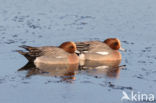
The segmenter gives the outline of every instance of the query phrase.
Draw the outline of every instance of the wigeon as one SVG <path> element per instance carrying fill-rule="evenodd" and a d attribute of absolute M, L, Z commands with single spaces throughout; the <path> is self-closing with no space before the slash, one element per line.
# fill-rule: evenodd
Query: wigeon
<path fill-rule="evenodd" d="M 68 41 L 70 42 L 65 42 L 63 43 L 59 46 L 58 47 L 54 46 L 49 46 L 35 47 L 27 46 L 23 45 L 25 46 L 19 46 L 27 50 L 29 52 L 23 52 L 22 50 L 18 50 L 18 52 L 27 58 L 29 62 L 34 62 L 35 64 L 39 63 L 52 64 L 75 64 L 79 63 L 79 59 L 77 55 L 76 53 L 75 55 L 76 49 L 77 51 L 76 44 L 73 42 L 72 42 Z"/>
<path fill-rule="evenodd" d="M 119 40 L 116 38 L 110 38 L 106 39 L 104 42 L 98 41 L 92 41 L 80 42 L 76 42 L 77 48 L 77 50 L 81 52 L 79 55 L 80 60 L 80 64 L 84 64 L 83 63 L 82 61 L 86 60 L 97 61 L 105 61 L 110 62 L 108 61 L 112 62 L 111 61 L 121 60 L 121 55 L 119 51 L 117 50 L 121 49 L 119 50 L 123 50 L 125 49 L 121 48 L 120 40 Z"/>

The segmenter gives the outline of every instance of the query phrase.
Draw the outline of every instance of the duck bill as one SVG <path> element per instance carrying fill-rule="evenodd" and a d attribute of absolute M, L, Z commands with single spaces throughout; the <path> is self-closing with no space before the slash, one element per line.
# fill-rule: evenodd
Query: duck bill
<path fill-rule="evenodd" d="M 119 50 L 126 52 L 126 50 L 124 48 L 120 47 Z"/>

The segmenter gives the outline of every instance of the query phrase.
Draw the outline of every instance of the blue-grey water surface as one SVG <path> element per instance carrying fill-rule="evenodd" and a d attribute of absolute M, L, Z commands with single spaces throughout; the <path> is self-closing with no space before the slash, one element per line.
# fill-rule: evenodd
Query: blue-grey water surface
<path fill-rule="evenodd" d="M 156 95 L 156 40 L 156 0 L 85 0 L 0 0 L 0 99 L 1 103 L 121 103 L 122 91 L 129 93 L 132 91 Z M 65 41 L 70 41 L 103 40 L 110 37 L 118 37 L 122 42 L 122 47 L 128 51 L 126 52 L 122 52 L 122 63 L 119 65 L 126 65 L 126 68 L 121 70 L 117 78 L 110 78 L 106 76 L 102 76 L 98 77 L 90 74 L 85 71 L 79 71 L 75 76 L 75 80 L 71 82 L 61 82 L 59 77 L 37 75 L 26 78 L 27 71 L 17 71 L 27 63 L 26 59 L 14 50 L 21 49 L 17 46 L 24 45 L 38 46 L 51 45 L 58 45 Z M 126 103 L 127 101 L 122 101 Z"/>

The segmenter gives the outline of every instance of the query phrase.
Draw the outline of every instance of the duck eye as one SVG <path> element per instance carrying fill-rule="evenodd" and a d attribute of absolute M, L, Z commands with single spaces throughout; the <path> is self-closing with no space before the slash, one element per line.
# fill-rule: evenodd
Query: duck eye
<path fill-rule="evenodd" d="M 118 46 L 118 42 L 116 42 L 115 41 L 114 46 Z"/>
<path fill-rule="evenodd" d="M 73 46 L 68 47 L 71 49 L 72 49 L 75 47 Z"/>

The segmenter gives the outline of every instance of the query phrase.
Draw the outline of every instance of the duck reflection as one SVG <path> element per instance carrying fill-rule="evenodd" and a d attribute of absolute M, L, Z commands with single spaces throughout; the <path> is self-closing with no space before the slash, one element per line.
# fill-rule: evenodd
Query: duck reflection
<path fill-rule="evenodd" d="M 121 60 L 116 60 L 118 61 L 110 61 L 108 62 L 104 61 L 106 62 L 100 61 L 85 61 L 84 65 L 79 67 L 84 70 L 85 70 L 88 75 L 97 76 L 106 76 L 112 78 L 118 78 L 120 73 L 120 70 L 126 67 L 124 66 L 126 65 L 119 66 L 121 62 Z"/>
<path fill-rule="evenodd" d="M 89 61 L 85 61 L 84 65 L 72 64 L 67 64 L 61 65 L 47 64 L 41 63 L 35 64 L 31 62 L 27 63 L 25 66 L 18 70 L 19 71 L 26 70 L 28 71 L 26 75 L 26 77 L 31 77 L 29 76 L 36 75 L 49 76 L 60 77 L 61 79 L 61 81 L 71 82 L 75 80 L 76 79 L 75 75 L 78 73 L 82 73 L 83 70 L 83 73 L 86 73 L 86 75 L 97 76 L 106 76 L 111 78 L 115 78 L 119 77 L 120 71 L 121 69 L 125 67 L 126 66 L 119 66 L 121 61 L 119 60 L 117 61 L 105 62 L 99 61 L 101 62 Z M 79 72 L 80 71 L 82 72 Z"/>
<path fill-rule="evenodd" d="M 18 70 L 19 71 L 26 70 L 28 71 L 26 77 L 29 77 L 35 75 L 49 76 L 60 77 L 61 79 L 61 81 L 65 81 L 70 82 L 74 80 L 75 80 L 75 76 L 76 72 L 78 69 L 78 64 L 66 64 L 62 65 L 64 64 L 60 65 L 61 64 L 57 65 L 56 64 L 54 65 L 41 63 L 35 64 L 31 62 L 28 63 L 23 67 Z"/>

